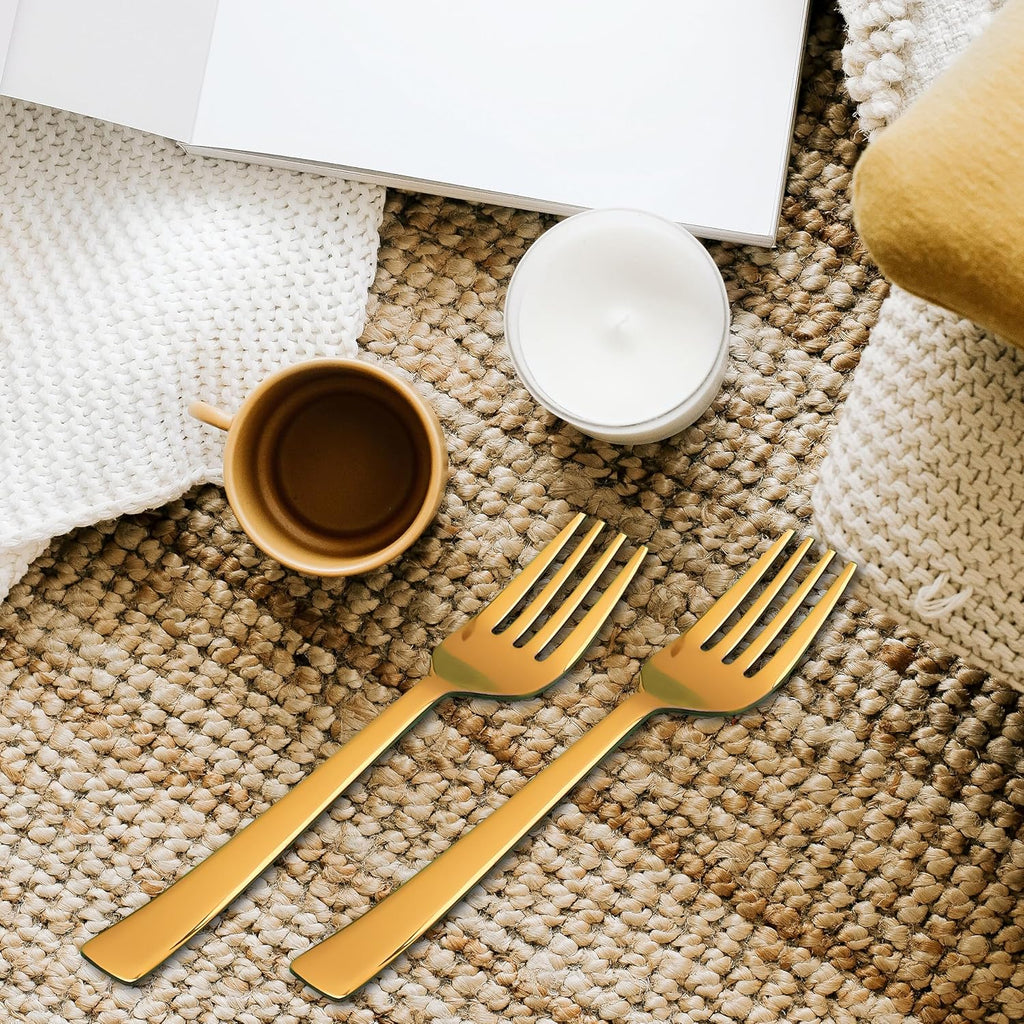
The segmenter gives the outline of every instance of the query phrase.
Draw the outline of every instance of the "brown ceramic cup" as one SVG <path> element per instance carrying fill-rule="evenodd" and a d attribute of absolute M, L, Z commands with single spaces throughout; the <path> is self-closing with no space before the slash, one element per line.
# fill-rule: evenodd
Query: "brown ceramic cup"
<path fill-rule="evenodd" d="M 318 359 L 283 369 L 261 382 L 233 417 L 203 402 L 192 403 L 188 411 L 201 421 L 227 431 L 223 474 L 229 501 L 244 531 L 261 549 L 287 566 L 313 575 L 342 576 L 367 572 L 399 556 L 419 537 L 439 507 L 448 476 L 447 448 L 440 422 L 431 407 L 406 383 L 374 365 L 351 359 Z"/>

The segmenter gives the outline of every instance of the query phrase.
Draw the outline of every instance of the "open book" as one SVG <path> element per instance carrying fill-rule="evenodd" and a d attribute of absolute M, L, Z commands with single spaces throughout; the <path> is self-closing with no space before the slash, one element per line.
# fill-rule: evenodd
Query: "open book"
<path fill-rule="evenodd" d="M 235 158 L 555 214 L 606 206 L 637 207 L 663 215 L 702 236 L 771 245 L 775 238 L 789 152 L 809 0 L 519 0 L 513 5 L 467 0 L 0 0 L 0 94 L 64 108 L 171 137 L 193 153 Z"/>

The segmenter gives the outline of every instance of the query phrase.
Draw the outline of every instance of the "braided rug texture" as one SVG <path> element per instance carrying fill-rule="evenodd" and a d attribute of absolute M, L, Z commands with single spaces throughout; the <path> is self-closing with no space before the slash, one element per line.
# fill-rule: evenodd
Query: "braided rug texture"
<path fill-rule="evenodd" d="M 736 332 L 728 379 L 712 410 L 672 442 L 620 449 L 584 437 L 540 410 L 513 375 L 502 336 L 501 303 L 515 262 L 551 221 L 537 215 L 409 195 L 390 195 L 363 345 L 365 355 L 418 382 L 446 421 L 454 472 L 438 520 L 401 561 L 355 580 L 317 580 L 284 570 L 246 541 L 217 487 L 207 485 L 159 510 L 76 531 L 50 545 L 0 608 L 0 1002 L 8 1021 L 191 1022 L 542 1022 L 1007 1021 L 1024 1020 L 1022 696 L 915 637 L 853 595 L 839 607 L 799 670 L 773 701 L 734 720 L 658 717 L 606 762 L 437 927 L 352 999 L 334 1004 L 305 989 L 287 970 L 288 959 L 364 911 L 501 803 L 633 687 L 640 662 L 703 612 L 782 528 L 808 528 L 811 488 L 834 418 L 886 290 L 852 232 L 847 189 L 859 146 L 840 67 L 841 19 L 819 7 L 812 24 L 779 248 L 710 247 L 728 282 Z M 454 699 L 426 718 L 223 915 L 139 987 L 116 984 L 82 960 L 77 947 L 200 861 L 427 671 L 431 649 L 488 601 L 577 508 L 600 515 L 653 551 L 610 625 L 574 672 L 542 698 L 514 704 Z"/>

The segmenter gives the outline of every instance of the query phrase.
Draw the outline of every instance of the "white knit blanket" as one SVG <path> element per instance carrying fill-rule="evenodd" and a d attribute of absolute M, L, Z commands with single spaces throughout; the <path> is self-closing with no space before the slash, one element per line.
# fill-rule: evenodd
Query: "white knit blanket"
<path fill-rule="evenodd" d="M 223 437 L 187 417 L 187 402 L 200 397 L 231 411 L 260 379 L 279 366 L 322 355 L 354 354 L 376 261 L 384 189 L 312 175 L 189 157 L 169 140 L 60 111 L 0 98 L 0 439 L 0 601 L 52 538 L 75 527 L 158 506 L 200 481 L 220 480 Z"/>
<path fill-rule="evenodd" d="M 1024 353 L 961 318 L 894 288 L 883 306 L 830 443 L 812 499 L 819 530 L 832 545 L 861 564 L 865 580 L 879 598 L 935 642 L 1019 687 L 1024 681 Z M 983 27 L 998 3 L 979 0 L 845 0 L 840 4 L 849 25 L 844 60 L 851 97 L 858 102 L 862 126 L 869 133 L 894 120 Z"/>

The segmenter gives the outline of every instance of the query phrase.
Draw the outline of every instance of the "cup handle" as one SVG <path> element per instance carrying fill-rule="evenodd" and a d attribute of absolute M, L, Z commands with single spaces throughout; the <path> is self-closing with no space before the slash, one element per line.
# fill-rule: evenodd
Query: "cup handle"
<path fill-rule="evenodd" d="M 189 404 L 188 411 L 191 416 L 207 424 L 225 431 L 229 430 L 234 417 L 202 401 L 197 401 Z"/>

